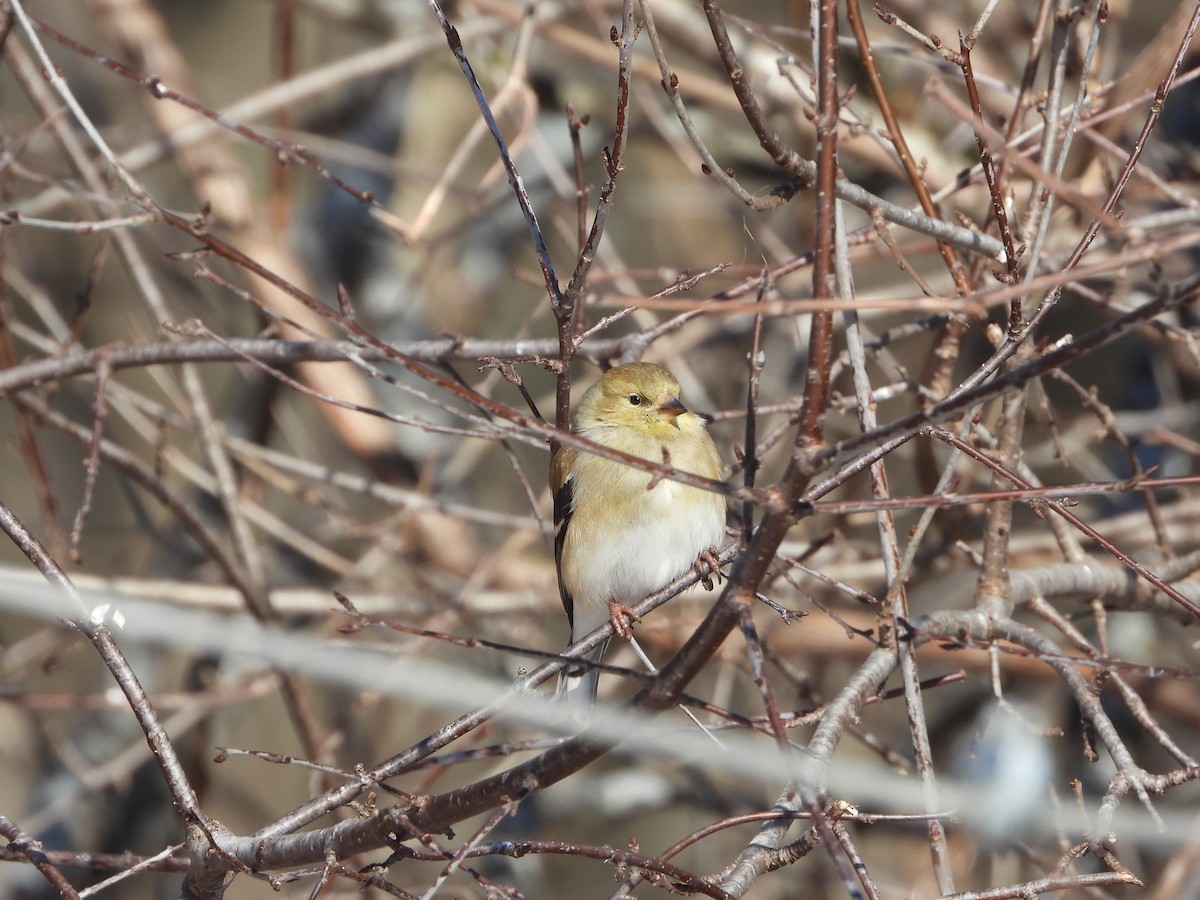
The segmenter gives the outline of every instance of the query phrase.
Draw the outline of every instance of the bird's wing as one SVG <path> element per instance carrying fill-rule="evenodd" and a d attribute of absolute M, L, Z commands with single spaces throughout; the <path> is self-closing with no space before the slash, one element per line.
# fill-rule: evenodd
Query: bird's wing
<path fill-rule="evenodd" d="M 574 601 L 563 582 L 562 567 L 562 556 L 566 538 L 574 510 L 574 491 L 572 469 L 578 452 L 573 448 L 561 447 L 552 460 L 550 477 L 553 500 L 553 515 L 555 527 L 555 558 L 560 598 L 570 623 L 573 628 L 574 610 Z"/>

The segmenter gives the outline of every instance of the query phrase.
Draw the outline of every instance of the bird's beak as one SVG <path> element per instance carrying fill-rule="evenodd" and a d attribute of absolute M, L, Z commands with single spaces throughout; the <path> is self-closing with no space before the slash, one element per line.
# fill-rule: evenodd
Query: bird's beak
<path fill-rule="evenodd" d="M 670 397 L 658 405 L 657 412 L 664 418 L 670 420 L 674 425 L 676 417 L 688 411 L 679 399 L 674 397 Z"/>

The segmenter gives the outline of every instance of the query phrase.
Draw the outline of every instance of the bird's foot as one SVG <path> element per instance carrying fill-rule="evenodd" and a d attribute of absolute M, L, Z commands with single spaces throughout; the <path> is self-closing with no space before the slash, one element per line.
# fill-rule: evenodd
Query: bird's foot
<path fill-rule="evenodd" d="M 609 600 L 609 607 L 610 620 L 615 634 L 627 640 L 633 640 L 632 624 L 640 617 L 632 607 L 614 600 Z"/>
<path fill-rule="evenodd" d="M 710 546 L 700 554 L 694 564 L 694 568 L 701 577 L 700 582 L 706 590 L 710 591 L 714 589 L 714 577 L 718 585 L 722 580 L 722 575 L 719 569 L 719 563 L 716 546 Z"/>

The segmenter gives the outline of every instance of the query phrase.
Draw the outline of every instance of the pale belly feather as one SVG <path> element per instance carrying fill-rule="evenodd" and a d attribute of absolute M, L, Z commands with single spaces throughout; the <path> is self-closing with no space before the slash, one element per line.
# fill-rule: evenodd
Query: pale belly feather
<path fill-rule="evenodd" d="M 724 503 L 720 498 L 674 482 L 663 481 L 624 509 L 607 509 L 608 528 L 595 527 L 592 502 L 600 502 L 590 497 L 577 508 L 567 543 L 581 542 L 581 554 L 570 553 L 569 558 L 590 560 L 590 564 L 564 572 L 566 583 L 579 607 L 575 614 L 592 620 L 590 607 L 597 610 L 600 622 L 606 617 L 608 600 L 631 605 L 685 573 L 704 550 L 721 544 L 724 532 Z M 678 503 L 684 492 L 701 495 L 702 503 L 693 503 L 690 515 L 679 515 Z"/>

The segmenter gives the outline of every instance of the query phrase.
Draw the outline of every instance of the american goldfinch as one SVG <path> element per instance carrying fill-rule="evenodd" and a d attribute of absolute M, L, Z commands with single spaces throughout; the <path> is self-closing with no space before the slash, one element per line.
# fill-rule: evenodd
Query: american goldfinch
<path fill-rule="evenodd" d="M 631 637 L 632 605 L 684 573 L 701 558 L 712 559 L 724 536 L 726 501 L 722 495 L 658 477 L 620 462 L 565 446 L 552 459 L 550 475 L 556 528 L 555 551 L 560 595 L 571 625 L 571 644 L 611 619 L 616 633 Z M 574 416 L 573 432 L 605 447 L 713 479 L 721 477 L 722 465 L 717 448 L 705 429 L 706 420 L 682 405 L 678 381 L 665 368 L 645 362 L 614 367 L 585 392 Z M 573 712 L 582 715 L 594 704 L 599 670 L 582 667 L 565 671 L 560 685 Z M 599 662 L 606 647 L 602 644 L 586 658 Z"/>

